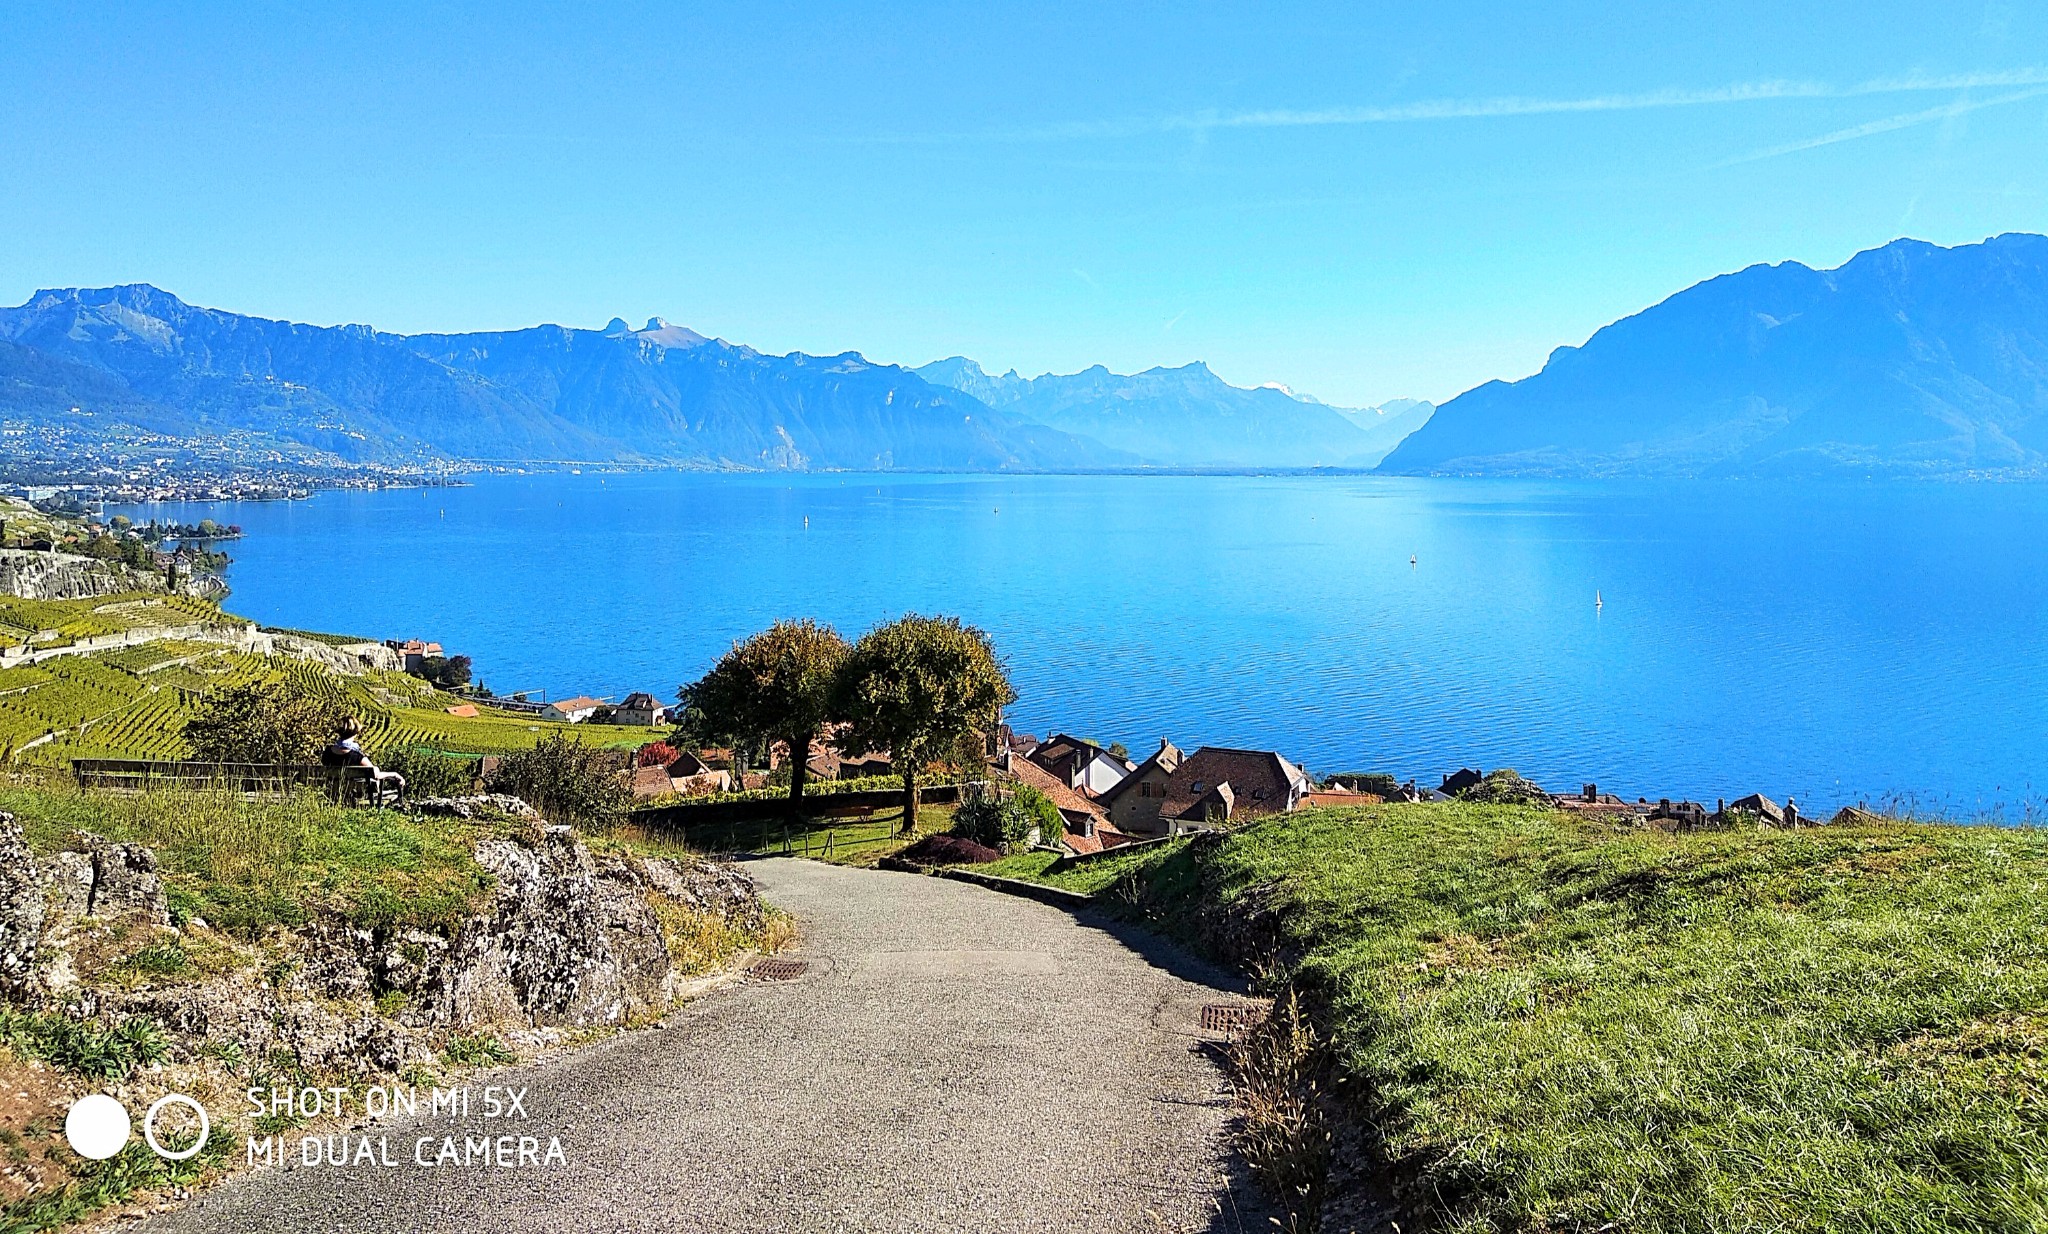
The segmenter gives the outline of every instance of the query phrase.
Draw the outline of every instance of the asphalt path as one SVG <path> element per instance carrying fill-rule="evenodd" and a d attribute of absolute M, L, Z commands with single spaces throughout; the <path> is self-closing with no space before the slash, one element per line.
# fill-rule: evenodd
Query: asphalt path
<path fill-rule="evenodd" d="M 387 1118 L 352 1132 L 351 1159 L 367 1137 L 377 1163 L 304 1165 L 294 1140 L 289 1163 L 242 1174 L 137 1227 L 158 1234 L 201 1231 L 379 1234 L 499 1231 L 1236 1231 L 1274 1228 L 1225 1147 L 1230 1104 L 1199 1019 L 1202 1004 L 1230 999 L 1234 983 L 1147 937 L 1032 901 L 957 882 L 784 859 L 750 864 L 768 899 L 799 918 L 806 973 L 789 981 L 741 981 L 681 1006 L 660 1026 L 469 1081 L 470 1113 Z M 520 1114 L 485 1118 L 483 1086 L 523 1092 Z M 489 1140 L 491 1163 L 446 1159 L 445 1139 L 460 1157 Z M 517 1136 L 529 1136 L 536 1159 L 520 1162 Z"/>

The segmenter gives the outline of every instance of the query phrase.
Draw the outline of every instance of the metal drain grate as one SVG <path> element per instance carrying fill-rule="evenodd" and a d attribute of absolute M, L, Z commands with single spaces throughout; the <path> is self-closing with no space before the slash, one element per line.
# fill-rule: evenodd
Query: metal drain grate
<path fill-rule="evenodd" d="M 1233 1040 L 1240 1039 L 1266 1020 L 1269 1013 L 1269 1006 L 1253 1003 L 1212 1003 L 1203 1005 L 1200 1015 L 1200 1026 L 1205 1031 L 1226 1036 Z"/>
<path fill-rule="evenodd" d="M 808 968 L 808 962 L 801 960 L 772 958 L 757 961 L 748 968 L 748 975 L 758 980 L 771 981 L 786 981 L 795 979 L 805 974 Z"/>

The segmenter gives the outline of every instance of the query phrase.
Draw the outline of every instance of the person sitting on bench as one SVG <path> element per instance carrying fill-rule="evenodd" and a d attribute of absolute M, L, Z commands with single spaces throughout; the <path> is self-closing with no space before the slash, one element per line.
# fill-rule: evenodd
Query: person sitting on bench
<path fill-rule="evenodd" d="M 376 805 L 399 800 L 403 794 L 405 782 L 399 773 L 378 768 L 360 744 L 361 724 L 350 716 L 339 725 L 335 741 L 326 747 L 322 754 L 322 763 L 330 768 L 343 769 L 360 767 L 368 770 L 370 804 Z"/>

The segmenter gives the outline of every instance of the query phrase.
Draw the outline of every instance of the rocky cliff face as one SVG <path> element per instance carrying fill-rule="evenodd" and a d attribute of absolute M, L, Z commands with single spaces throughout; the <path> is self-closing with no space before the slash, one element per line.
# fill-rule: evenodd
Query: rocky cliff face
<path fill-rule="evenodd" d="M 192 1057 L 231 1041 L 245 1058 L 287 1056 L 307 1071 L 338 1074 L 392 1073 L 434 1057 L 437 1043 L 451 1034 L 492 1029 L 543 1041 L 558 1030 L 630 1025 L 658 1017 L 679 993 L 684 975 L 672 960 L 658 906 L 716 917 L 738 929 L 759 929 L 766 912 L 750 880 L 734 868 L 591 852 L 568 828 L 532 825 L 525 839 L 483 839 L 474 855 L 496 882 L 488 902 L 450 934 L 372 928 L 321 916 L 293 933 L 251 945 L 230 941 L 196 920 L 173 925 L 156 859 L 150 849 L 76 832 L 65 849 L 37 862 L 10 816 L 0 815 L 0 996 L 108 1024 L 138 1015 L 153 1020 Z M 211 975 L 170 980 L 105 980 L 109 956 L 132 955 L 152 941 L 212 952 Z"/>
<path fill-rule="evenodd" d="M 21 549 L 0 549 L 0 594 L 39 600 L 87 599 L 126 592 L 167 590 L 163 575 L 79 555 Z M 196 583 L 179 588 L 186 594 L 211 594 Z"/>

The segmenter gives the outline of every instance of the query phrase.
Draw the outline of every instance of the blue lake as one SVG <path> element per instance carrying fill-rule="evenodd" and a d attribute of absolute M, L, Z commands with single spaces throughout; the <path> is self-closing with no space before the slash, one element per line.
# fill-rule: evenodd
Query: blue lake
<path fill-rule="evenodd" d="M 727 475 L 641 473 L 488 477 L 467 488 L 322 494 L 307 502 L 145 507 L 129 513 L 241 523 L 229 608 L 269 624 L 389 637 L 424 636 L 471 655 L 490 687 L 618 697 L 637 688 L 668 698 L 736 639 L 781 616 L 817 616 L 849 635 L 906 611 L 956 613 L 992 632 L 1021 695 L 1011 721 L 1026 732 L 1061 729 L 1146 752 L 1159 741 L 1277 748 L 1318 771 L 1386 769 L 1427 782 L 1459 765 L 1512 766 L 1556 791 L 1590 781 L 1628 796 L 1795 796 L 1808 809 L 1905 794 L 1925 808 L 2021 817 L 2048 775 L 2048 485 L 1881 484 L 1829 487 L 1742 483 L 1595 484 L 1320 477 Z"/>

